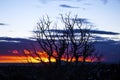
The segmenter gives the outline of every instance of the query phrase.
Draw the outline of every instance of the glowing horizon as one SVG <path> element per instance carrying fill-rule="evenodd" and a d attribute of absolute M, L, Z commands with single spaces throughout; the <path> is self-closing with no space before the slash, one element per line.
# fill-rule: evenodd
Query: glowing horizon
<path fill-rule="evenodd" d="M 0 56 L 0 63 L 38 63 L 42 62 L 38 60 L 33 58 L 33 57 L 17 56 Z M 43 57 L 42 60 L 44 62 L 49 62 L 48 58 Z M 90 60 L 91 59 L 86 59 L 86 62 L 95 62 Z M 57 61 L 53 58 L 51 58 L 51 62 L 55 62 Z M 67 61 L 65 58 L 62 58 L 61 61 Z M 79 62 L 82 61 L 82 58 L 79 58 L 78 62 L 79 60 Z M 73 57 L 72 62 L 75 62 L 75 58 L 74 59 Z M 69 61 L 70 63 L 70 59 L 68 59 L 68 63 Z"/>
<path fill-rule="evenodd" d="M 0 63 L 40 63 L 41 61 L 45 62 L 49 62 L 48 56 L 49 57 L 47 54 L 48 53 L 37 51 L 37 53 L 40 57 L 34 55 L 34 56 L 30 54 L 34 54 L 31 50 L 30 52 L 26 50 L 24 50 L 24 54 L 26 55 L 19 55 L 19 52 L 17 50 L 13 50 L 12 53 L 15 55 L 0 55 Z M 69 58 L 65 57 L 65 56 L 64 54 L 61 58 L 61 61 L 65 61 L 66 63 L 66 61 L 70 62 L 70 60 L 72 62 L 75 62 L 76 61 L 75 57 L 72 57 L 74 58 L 70 57 L 69 55 Z M 97 61 L 97 58 L 91 59 L 89 56 L 87 59 L 86 57 L 86 62 L 93 62 Z M 53 57 L 52 56 L 50 61 L 52 62 L 56 62 L 56 59 Z M 78 60 L 80 62 L 84 61 L 83 60 L 83 57 L 79 57 Z M 56 56 L 56 53 L 52 54 L 55 56 Z M 71 59 L 72 58 L 72 61 L 71 60 Z"/>

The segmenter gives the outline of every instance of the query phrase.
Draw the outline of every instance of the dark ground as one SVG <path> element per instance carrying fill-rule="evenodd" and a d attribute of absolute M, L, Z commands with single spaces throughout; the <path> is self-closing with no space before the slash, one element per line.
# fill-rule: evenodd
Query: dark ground
<path fill-rule="evenodd" d="M 22 65 L 20 64 L 8 65 L 0 64 L 0 80 L 120 80 L 120 64 L 95 64 L 97 63 L 93 64 L 90 63 L 83 65 L 76 65 L 78 66 L 72 65 L 64 65 L 60 66 L 52 65 L 53 66 L 47 65 L 38 65 L 26 64 Z"/>

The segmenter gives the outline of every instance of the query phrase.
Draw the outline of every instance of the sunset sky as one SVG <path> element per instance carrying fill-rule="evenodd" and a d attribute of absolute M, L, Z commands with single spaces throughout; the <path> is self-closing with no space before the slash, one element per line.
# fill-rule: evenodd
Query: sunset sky
<path fill-rule="evenodd" d="M 120 10 L 120 0 L 0 0 L 0 46 L 0 59 L 1 63 L 3 61 L 4 63 L 4 60 L 8 61 L 12 58 L 9 56 L 15 57 L 17 55 L 11 54 L 13 50 L 22 50 L 27 46 L 28 48 L 28 43 L 32 41 L 28 40 L 26 40 L 33 36 L 33 32 L 36 26 L 36 24 L 43 15 L 47 15 L 49 16 L 51 20 L 56 21 L 60 20 L 60 15 L 58 14 L 63 14 L 71 12 L 72 17 L 73 16 L 77 14 L 78 16 L 78 18 L 82 18 L 95 25 L 94 26 L 93 31 L 101 31 L 96 33 L 101 34 L 96 36 L 96 38 L 107 42 L 99 42 L 96 46 L 100 53 L 106 53 L 105 55 L 108 59 L 115 60 L 115 59 L 120 60 L 120 35 Z M 7 55 L 9 57 L 4 57 Z M 13 58 L 13 59 L 14 60 L 16 58 Z M 15 46 L 18 45 L 17 47 Z M 116 34 L 117 32 L 117 36 Z"/>

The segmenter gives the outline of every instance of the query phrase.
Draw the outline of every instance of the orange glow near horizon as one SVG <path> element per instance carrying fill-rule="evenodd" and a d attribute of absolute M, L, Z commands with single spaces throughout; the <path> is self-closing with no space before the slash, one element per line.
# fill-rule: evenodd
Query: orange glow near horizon
<path fill-rule="evenodd" d="M 20 56 L 18 51 L 17 50 L 13 50 L 12 53 L 15 55 L 7 56 L 2 56 L 4 55 L 0 56 L 0 63 L 40 63 L 42 59 L 43 62 L 49 62 L 48 56 L 49 57 L 47 54 L 48 53 L 38 51 L 35 53 L 39 56 L 32 55 L 32 56 L 30 55 L 34 53 L 32 51 L 24 50 L 24 53 L 25 55 Z M 86 62 L 94 62 L 98 60 L 96 58 L 92 60 L 91 59 L 89 56 L 86 60 Z M 63 55 L 61 59 L 63 61 L 67 61 L 67 58 Z M 50 61 L 51 59 L 51 62 L 56 62 L 56 59 L 53 57 L 51 57 Z M 83 61 L 83 57 L 79 57 L 78 60 L 79 61 Z M 75 62 L 76 60 L 74 56 L 72 59 L 72 62 Z M 71 61 L 71 57 L 69 57 L 68 60 L 69 63 Z M 58 54 L 54 53 L 53 52 L 54 56 L 58 56 L 56 55 Z"/>
<path fill-rule="evenodd" d="M 35 59 L 31 57 L 19 56 L 0 56 L 0 63 L 29 63 L 30 61 L 34 63 L 38 63 L 38 60 L 35 60 Z M 27 58 L 28 58 L 28 59 L 27 60 Z"/>

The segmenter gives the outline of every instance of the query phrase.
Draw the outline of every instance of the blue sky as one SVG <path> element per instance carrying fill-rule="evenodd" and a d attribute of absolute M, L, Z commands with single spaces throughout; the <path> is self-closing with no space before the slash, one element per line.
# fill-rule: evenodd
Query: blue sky
<path fill-rule="evenodd" d="M 120 9 L 119 11 L 120 5 L 120 1 L 118 0 L 0 0 L 0 37 L 20 37 L 24 38 L 33 36 L 32 32 L 35 28 L 36 24 L 41 16 L 48 14 L 52 20 L 56 19 L 59 17 L 59 13 L 66 14 L 64 13 L 72 12 L 73 15 L 77 14 L 79 18 L 85 18 L 89 20 L 91 22 L 95 24 L 95 29 L 107 31 L 118 32 L 119 34 L 120 30 L 120 22 L 119 24 L 120 18 Z M 120 37 L 120 36 L 116 36 L 119 37 Z"/>

